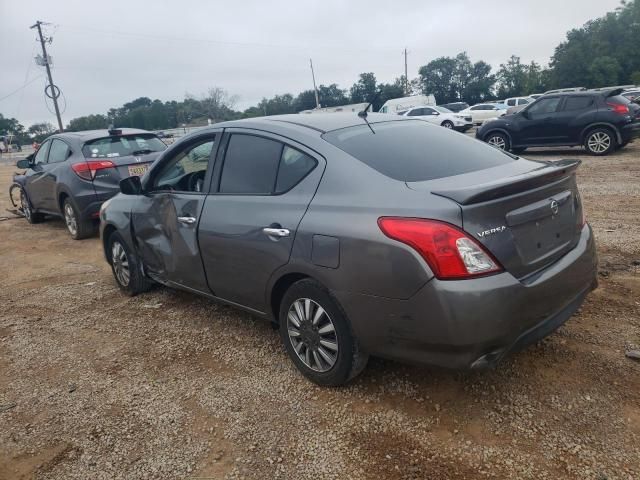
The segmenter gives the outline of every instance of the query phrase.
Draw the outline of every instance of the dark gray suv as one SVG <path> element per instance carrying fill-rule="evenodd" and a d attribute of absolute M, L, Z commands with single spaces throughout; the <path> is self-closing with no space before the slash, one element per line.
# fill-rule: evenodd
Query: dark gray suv
<path fill-rule="evenodd" d="M 101 236 L 106 257 L 121 289 L 132 296 L 147 289 L 155 282 L 193 292 L 239 307 L 278 324 L 287 352 L 304 375 L 322 385 L 342 384 L 363 370 L 369 354 L 454 368 L 479 368 L 493 365 L 505 355 L 547 335 L 567 320 L 596 285 L 596 253 L 591 229 L 586 223 L 576 182 L 577 161 L 546 162 L 525 160 L 424 121 L 395 116 L 371 114 L 364 119 L 354 114 L 331 114 L 278 116 L 222 123 L 182 138 L 163 153 L 143 178 L 131 177 L 121 182 L 121 193 L 104 204 L 101 213 Z"/>
<path fill-rule="evenodd" d="M 131 175 L 142 175 L 166 145 L 154 134 L 144 130 L 132 129 L 113 129 L 62 133 L 54 135 L 46 139 L 35 154 L 18 162 L 17 166 L 26 169 L 25 174 L 14 176 L 14 183 L 20 190 L 20 208 L 29 223 L 40 223 L 46 214 L 63 217 L 73 239 L 85 238 L 95 233 L 101 203 L 119 192 L 119 181 Z"/>

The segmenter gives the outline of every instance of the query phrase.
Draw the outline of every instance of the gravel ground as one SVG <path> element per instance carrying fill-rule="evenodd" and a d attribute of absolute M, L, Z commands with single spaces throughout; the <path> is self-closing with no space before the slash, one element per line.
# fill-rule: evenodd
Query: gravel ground
<path fill-rule="evenodd" d="M 600 284 L 573 318 L 549 338 L 508 359 L 492 372 L 457 373 L 373 359 L 363 374 L 346 388 L 324 389 L 310 384 L 294 369 L 271 326 L 247 314 L 191 295 L 162 288 L 132 299 L 121 295 L 101 254 L 98 238 L 74 242 L 58 219 L 30 227 L 22 218 L 0 222 L 0 479 L 293 478 L 406 479 L 640 479 L 640 363 L 625 357 L 625 351 L 640 345 L 640 142 L 607 158 L 592 158 L 577 149 L 527 152 L 533 159 L 582 158 L 579 181 L 588 217 L 597 235 L 601 267 Z M 15 167 L 0 164 L 0 186 L 5 193 Z M 0 201 L 1 214 L 9 205 L 5 196 Z"/>

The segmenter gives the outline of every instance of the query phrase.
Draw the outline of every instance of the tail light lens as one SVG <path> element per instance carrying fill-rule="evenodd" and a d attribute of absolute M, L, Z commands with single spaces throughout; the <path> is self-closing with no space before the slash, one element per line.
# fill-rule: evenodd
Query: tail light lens
<path fill-rule="evenodd" d="M 103 169 L 111 168 L 115 167 L 114 162 L 107 160 L 87 160 L 87 161 L 74 164 L 71 167 L 76 174 L 80 177 L 86 180 L 92 180 L 96 177 L 96 172 Z"/>
<path fill-rule="evenodd" d="M 628 115 L 630 111 L 627 105 L 614 103 L 609 103 L 608 101 L 607 105 L 611 107 L 614 113 L 625 115 Z"/>
<path fill-rule="evenodd" d="M 447 223 L 433 220 L 411 218 L 389 217 L 381 217 L 378 221 L 379 226 L 383 233 L 390 238 L 409 245 L 421 255 L 439 279 L 462 279 L 503 271 L 498 263 L 483 247 L 461 230 Z"/>

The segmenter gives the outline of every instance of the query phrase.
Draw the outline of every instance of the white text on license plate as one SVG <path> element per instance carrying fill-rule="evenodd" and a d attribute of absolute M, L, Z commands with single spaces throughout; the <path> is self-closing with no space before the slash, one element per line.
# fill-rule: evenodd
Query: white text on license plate
<path fill-rule="evenodd" d="M 130 176 L 141 176 L 145 174 L 149 167 L 149 164 L 141 164 L 139 165 L 129 165 L 128 167 L 128 171 Z"/>

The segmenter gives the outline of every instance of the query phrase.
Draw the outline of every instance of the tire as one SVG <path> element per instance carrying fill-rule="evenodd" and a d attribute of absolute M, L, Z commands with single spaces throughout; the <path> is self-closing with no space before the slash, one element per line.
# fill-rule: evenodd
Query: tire
<path fill-rule="evenodd" d="M 134 296 L 147 291 L 153 286 L 153 282 L 144 277 L 138 257 L 129 247 L 118 233 L 114 231 L 107 240 L 109 260 L 115 280 L 121 290 L 129 296 Z"/>
<path fill-rule="evenodd" d="M 441 123 L 441 126 L 448 129 L 453 129 L 454 127 L 453 123 L 451 121 L 447 120 L 445 120 L 445 121 Z"/>
<path fill-rule="evenodd" d="M 596 128 L 589 131 L 585 137 L 584 144 L 585 149 L 592 155 L 597 156 L 602 156 L 607 155 L 612 152 L 617 148 L 617 141 L 613 132 L 606 128 Z"/>
<path fill-rule="evenodd" d="M 72 238 L 76 240 L 87 238 L 95 234 L 96 230 L 96 225 L 91 220 L 80 220 L 80 215 L 70 198 L 66 198 L 63 203 L 63 217 L 68 230 Z"/>
<path fill-rule="evenodd" d="M 365 367 L 369 356 L 360 350 L 352 333 L 345 313 L 331 293 L 314 280 L 305 279 L 297 282 L 288 289 L 281 301 L 279 319 L 280 335 L 290 358 L 303 375 L 316 384 L 323 386 L 338 386 L 344 384 L 359 374 Z"/>
<path fill-rule="evenodd" d="M 44 221 L 44 215 L 38 212 L 34 212 L 31 205 L 25 190 L 21 186 L 20 191 L 20 200 L 21 204 L 20 208 L 26 220 L 31 224 L 35 224 L 40 223 Z"/>
<path fill-rule="evenodd" d="M 502 150 L 509 151 L 510 149 L 510 141 L 507 135 L 501 132 L 490 132 L 485 138 L 485 142 L 497 148 Z"/>

